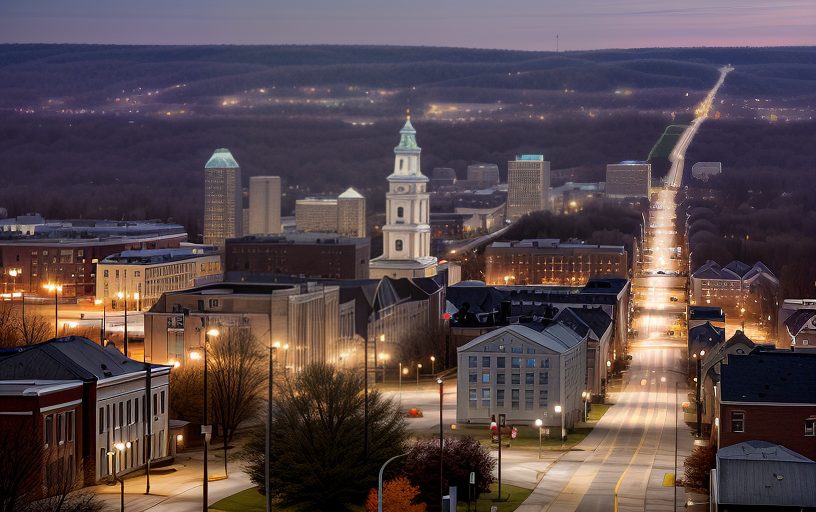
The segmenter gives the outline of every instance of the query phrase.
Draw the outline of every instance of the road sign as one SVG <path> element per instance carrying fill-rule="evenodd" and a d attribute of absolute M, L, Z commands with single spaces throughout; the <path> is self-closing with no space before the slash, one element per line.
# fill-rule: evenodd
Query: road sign
<path fill-rule="evenodd" d="M 469 484 L 471 485 L 475 485 L 475 476 L 476 476 L 475 472 L 470 472 L 469 479 Z"/>

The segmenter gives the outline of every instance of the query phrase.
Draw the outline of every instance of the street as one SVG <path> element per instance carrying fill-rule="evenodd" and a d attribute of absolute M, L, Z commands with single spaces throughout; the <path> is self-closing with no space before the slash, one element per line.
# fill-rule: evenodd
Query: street
<path fill-rule="evenodd" d="M 621 375 L 621 391 L 609 393 L 614 405 L 599 422 L 589 436 L 551 466 L 529 498 L 518 510 L 522 512 L 555 511 L 670 511 L 683 508 L 686 500 L 683 488 L 674 488 L 675 475 L 682 474 L 683 462 L 693 447 L 693 434 L 683 421 L 681 405 L 688 395 L 688 388 L 683 370 L 686 366 L 685 353 L 687 330 L 685 320 L 687 277 L 680 275 L 687 270 L 688 255 L 676 233 L 676 192 L 682 182 L 685 154 L 700 125 L 707 117 L 716 93 L 731 68 L 721 68 L 720 78 L 696 111 L 696 117 L 682 135 L 670 156 L 672 166 L 665 180 L 665 185 L 651 202 L 643 258 L 632 284 L 632 297 L 635 309 L 631 322 L 633 333 L 630 339 L 631 366 Z"/>

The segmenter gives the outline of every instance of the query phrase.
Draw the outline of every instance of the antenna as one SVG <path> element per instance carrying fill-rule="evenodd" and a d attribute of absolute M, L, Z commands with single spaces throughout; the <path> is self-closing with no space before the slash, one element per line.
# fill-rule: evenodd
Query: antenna
<path fill-rule="evenodd" d="M 556 53 L 560 52 L 559 51 L 559 34 L 556 34 Z"/>

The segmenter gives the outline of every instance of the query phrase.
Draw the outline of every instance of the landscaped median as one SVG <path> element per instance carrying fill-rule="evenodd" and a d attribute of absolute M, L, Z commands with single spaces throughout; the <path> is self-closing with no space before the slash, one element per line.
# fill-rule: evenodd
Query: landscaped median
<path fill-rule="evenodd" d="M 511 485 L 503 484 L 502 489 L 503 501 L 494 501 L 497 497 L 497 484 L 492 484 L 490 494 L 483 494 L 479 501 L 471 504 L 470 510 L 476 510 L 476 512 L 491 512 L 491 506 L 497 506 L 498 512 L 511 512 L 517 509 L 531 493 L 533 489 L 527 489 Z M 255 487 L 240 492 L 221 500 L 209 507 L 209 511 L 220 512 L 265 512 L 265 502 L 264 497 Z M 469 509 L 466 503 L 460 503 L 457 508 L 457 512 L 465 512 Z M 290 509 L 275 508 L 276 511 L 285 512 Z M 365 511 L 364 507 L 360 506 L 359 511 Z"/>

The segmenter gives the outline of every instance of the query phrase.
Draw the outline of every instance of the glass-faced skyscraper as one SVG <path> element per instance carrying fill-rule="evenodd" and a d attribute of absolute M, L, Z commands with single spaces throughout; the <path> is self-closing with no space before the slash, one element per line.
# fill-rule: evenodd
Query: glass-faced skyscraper
<path fill-rule="evenodd" d="M 221 148 L 216 150 L 204 166 L 204 243 L 223 248 L 226 239 L 242 236 L 243 205 L 240 167 L 228 149 Z"/>

